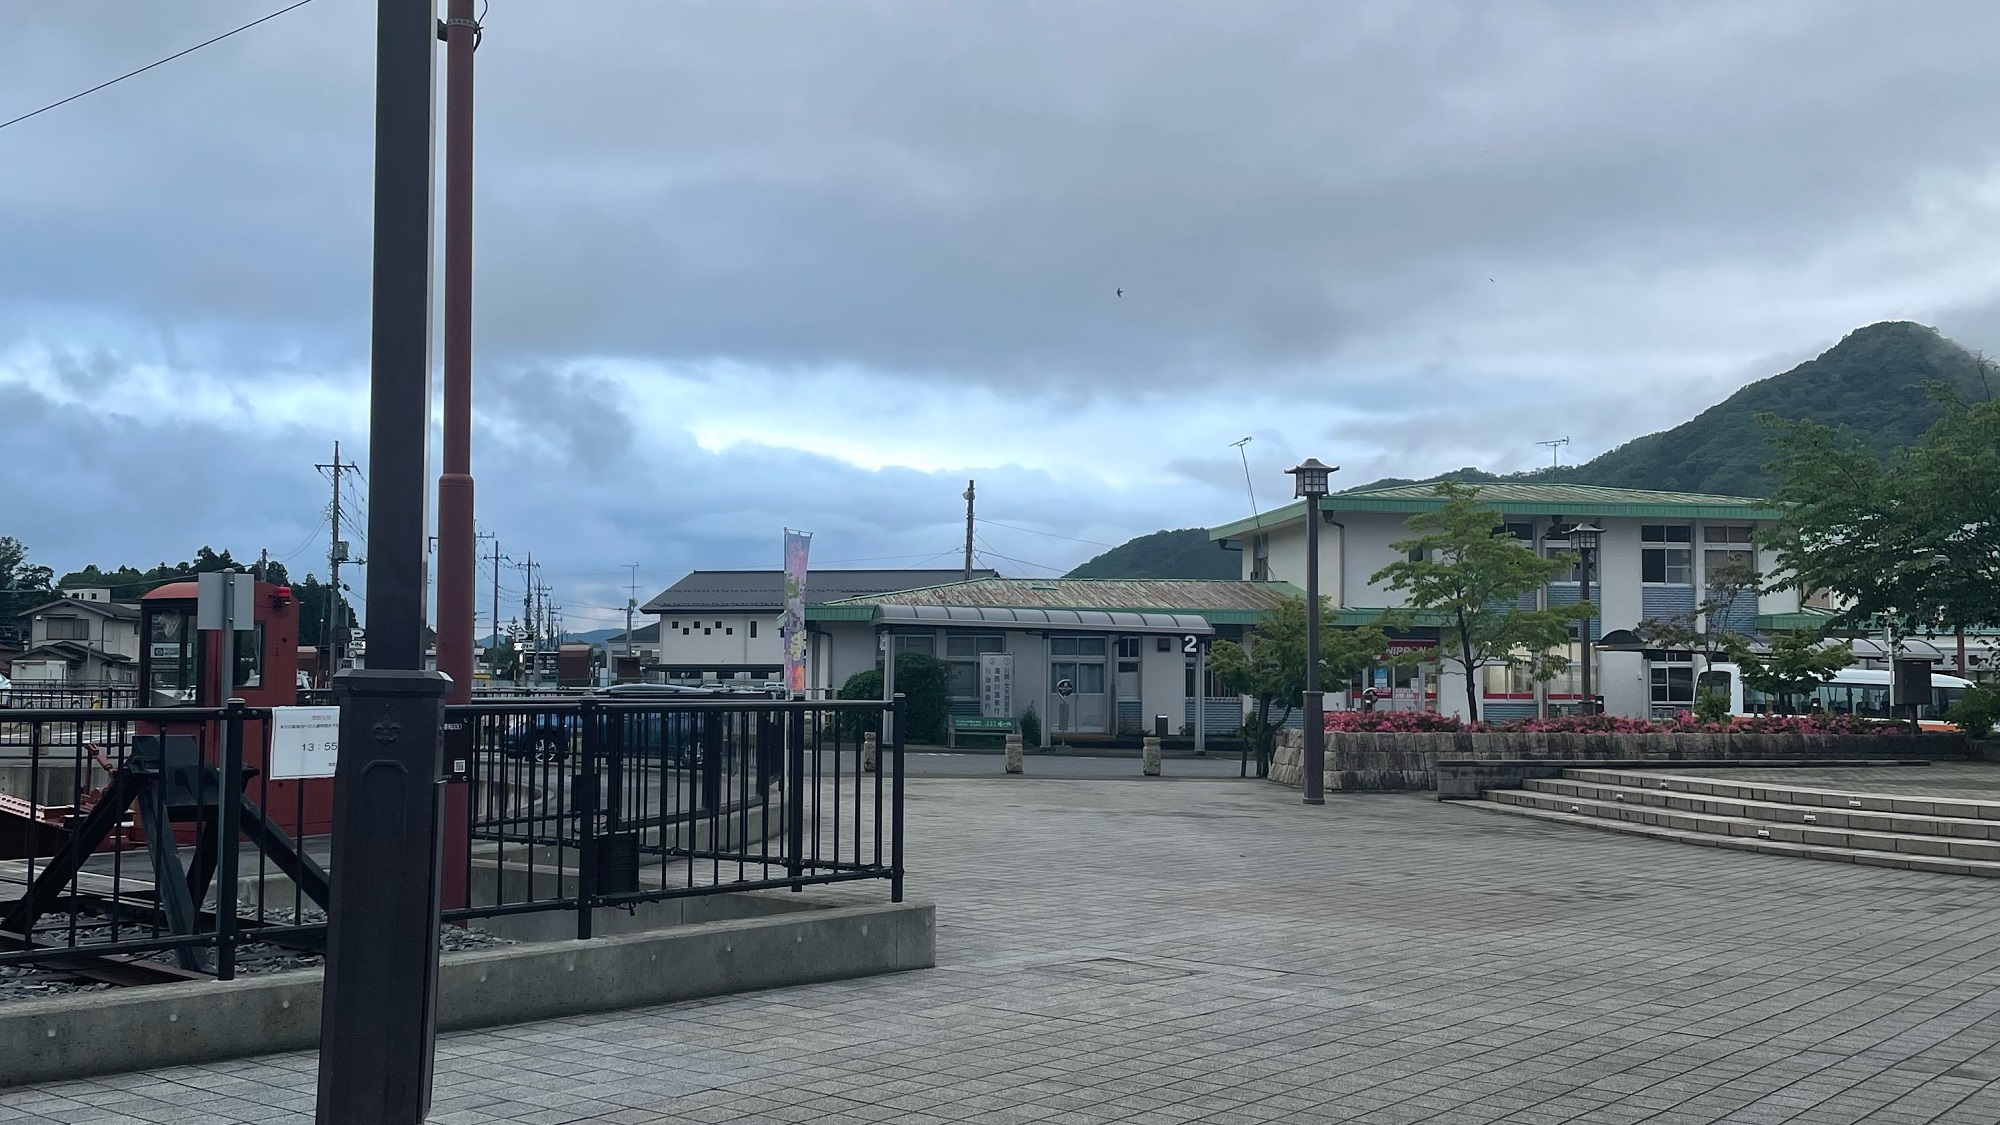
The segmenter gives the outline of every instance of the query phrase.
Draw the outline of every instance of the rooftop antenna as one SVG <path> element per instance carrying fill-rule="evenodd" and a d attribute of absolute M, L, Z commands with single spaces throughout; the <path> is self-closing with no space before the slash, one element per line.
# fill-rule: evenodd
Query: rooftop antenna
<path fill-rule="evenodd" d="M 1536 444 L 1549 448 L 1552 456 L 1552 468 L 1560 468 L 1560 449 L 1570 443 L 1570 437 L 1566 436 L 1562 438 L 1538 441 Z"/>
<path fill-rule="evenodd" d="M 1245 448 L 1249 442 L 1253 440 L 1251 436 L 1229 444 L 1238 449 L 1242 462 L 1255 526 L 1261 527 L 1261 515 L 1258 509 L 1254 493 L 1254 486 L 1247 461 L 1247 452 Z"/>

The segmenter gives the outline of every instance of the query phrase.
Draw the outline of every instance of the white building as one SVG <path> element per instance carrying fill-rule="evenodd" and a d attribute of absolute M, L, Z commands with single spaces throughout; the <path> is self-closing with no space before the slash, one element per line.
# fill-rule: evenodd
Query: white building
<path fill-rule="evenodd" d="M 1591 623 L 1593 637 L 1636 626 L 1641 619 L 1688 614 L 1705 598 L 1705 574 L 1730 558 L 1751 557 L 1768 576 L 1776 559 L 1752 545 L 1752 533 L 1781 515 L 1759 499 L 1562 484 L 1495 483 L 1477 486 L 1482 503 L 1497 510 L 1525 548 L 1547 553 L 1568 552 L 1562 536 L 1570 526 L 1589 522 L 1603 529 L 1590 598 L 1603 615 Z M 1404 606 L 1401 596 L 1371 577 L 1403 556 L 1389 545 L 1416 535 L 1406 524 L 1411 515 L 1443 506 L 1431 485 L 1407 485 L 1330 495 L 1321 500 L 1320 577 L 1321 593 L 1342 610 L 1343 625 L 1367 625 L 1384 609 Z M 1610 714 L 1637 716 L 1678 712 L 1693 703 L 1694 669 L 1687 653 L 1594 651 L 1594 688 Z M 1306 558 L 1305 503 L 1299 501 L 1263 515 L 1210 530 L 1210 537 L 1222 545 L 1241 545 L 1245 580 L 1277 580 L 1304 586 Z M 1506 667 L 1479 669 L 1483 717 L 1495 720 L 1535 714 L 1543 691 L 1556 705 L 1580 701 L 1579 644 L 1572 646 L 1572 672 L 1544 688 Z M 1424 669 L 1377 671 L 1402 705 L 1417 706 L 1427 697 L 1440 710 L 1461 715 L 1465 709 L 1464 671 L 1452 661 Z M 1743 597 L 1729 613 L 1728 627 L 1741 631 L 1793 627 L 1802 620 L 1797 592 L 1780 591 Z M 1539 605 L 1574 603 L 1580 595 L 1574 572 L 1530 596 Z M 1412 642 L 1436 637 L 1435 623 L 1416 632 Z"/>
<path fill-rule="evenodd" d="M 784 576 L 781 570 L 695 570 L 646 603 L 641 611 L 659 619 L 655 659 L 648 667 L 663 674 L 669 682 L 699 682 L 723 679 L 776 679 L 783 670 L 783 649 L 780 633 L 784 595 Z M 840 599 L 961 580 L 963 570 L 827 570 L 809 571 L 806 594 L 808 606 Z M 992 570 L 974 570 L 974 578 L 994 577 Z M 809 663 L 825 664 L 825 657 L 809 655 Z"/>
<path fill-rule="evenodd" d="M 19 683 L 55 683 L 115 685 L 136 683 L 139 652 L 139 608 L 134 604 L 112 601 L 109 590 L 94 588 L 63 591 L 63 597 L 30 609 L 20 616 L 28 622 L 28 647 L 14 659 L 12 678 Z"/>

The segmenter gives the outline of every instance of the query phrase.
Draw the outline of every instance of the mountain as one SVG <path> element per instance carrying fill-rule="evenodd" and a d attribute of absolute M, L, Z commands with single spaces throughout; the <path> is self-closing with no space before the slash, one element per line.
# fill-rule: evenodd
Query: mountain
<path fill-rule="evenodd" d="M 1136 538 L 1097 556 L 1075 568 L 1065 576 L 1069 578 L 1200 579 L 1235 579 L 1241 576 L 1240 550 L 1222 550 L 1209 540 L 1206 528 L 1188 528 L 1176 530 L 1163 530 Z"/>
<path fill-rule="evenodd" d="M 1774 455 L 1768 444 L 1769 432 L 1755 420 L 1762 413 L 1850 429 L 1879 455 L 1914 441 L 1943 414 L 1927 384 L 1942 383 L 1966 400 L 1984 400 L 2000 390 L 2000 380 L 1985 361 L 1927 326 L 1892 320 L 1856 329 L 1820 356 L 1783 373 L 1751 383 L 1682 425 L 1635 439 L 1582 464 L 1500 476 L 1469 467 L 1416 482 L 1391 477 L 1362 488 L 1450 479 L 1476 483 L 1501 480 L 1558 482 L 1746 496 L 1766 495 L 1774 486 L 1763 467 Z"/>
<path fill-rule="evenodd" d="M 1581 464 L 1503 475 L 1468 467 L 1421 480 L 1383 478 L 1355 490 L 1451 479 L 1475 484 L 1499 481 L 1556 482 L 1746 496 L 1766 495 L 1773 486 L 1763 467 L 1772 457 L 1767 430 L 1755 420 L 1762 413 L 1850 429 L 1879 455 L 1914 441 L 1943 414 L 1928 385 L 1941 382 L 1967 401 L 1983 401 L 2000 392 L 2000 375 L 1985 361 L 1931 328 L 1906 321 L 1886 321 L 1856 329 L 1812 361 L 1747 385 L 1680 426 L 1637 438 Z M 1070 577 L 1122 578 L 1235 577 L 1240 573 L 1236 554 L 1218 551 L 1200 528 L 1141 536 L 1078 567 Z"/>

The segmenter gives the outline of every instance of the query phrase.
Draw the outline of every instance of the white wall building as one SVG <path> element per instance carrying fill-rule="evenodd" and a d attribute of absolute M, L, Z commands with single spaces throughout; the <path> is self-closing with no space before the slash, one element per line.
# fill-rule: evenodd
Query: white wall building
<path fill-rule="evenodd" d="M 1602 615 L 1591 623 L 1593 636 L 1636 626 L 1642 619 L 1687 614 L 1706 598 L 1707 572 L 1732 558 L 1750 556 L 1768 576 L 1776 559 L 1752 546 L 1752 533 L 1780 515 L 1757 499 L 1579 485 L 1497 483 L 1478 486 L 1481 501 L 1498 512 L 1525 548 L 1547 553 L 1567 552 L 1566 528 L 1587 522 L 1604 529 L 1589 596 Z M 1408 485 L 1329 495 L 1320 502 L 1320 579 L 1322 594 L 1343 611 L 1342 624 L 1365 625 L 1384 609 L 1404 607 L 1402 597 L 1371 577 L 1403 556 L 1389 544 L 1416 536 L 1406 523 L 1412 515 L 1443 506 L 1431 485 Z M 1693 704 L 1694 668 L 1685 653 L 1611 652 L 1595 649 L 1593 686 L 1608 713 L 1633 716 L 1674 713 Z M 1276 580 L 1304 586 L 1306 563 L 1305 503 L 1300 502 L 1210 531 L 1211 538 L 1224 545 L 1242 545 L 1243 578 Z M 1579 645 L 1573 645 L 1572 672 L 1544 688 L 1505 668 L 1479 669 L 1483 718 L 1502 719 L 1532 715 L 1547 701 L 1559 706 L 1580 701 Z M 1420 694 L 1395 681 L 1411 707 L 1427 697 L 1440 710 L 1461 715 L 1466 711 L 1463 669 L 1446 660 L 1428 669 L 1393 674 L 1422 683 Z M 1741 631 L 1787 625 L 1801 610 L 1796 591 L 1746 595 L 1729 612 L 1728 627 Z M 1531 596 L 1539 606 L 1578 601 L 1580 588 L 1573 573 Z"/>

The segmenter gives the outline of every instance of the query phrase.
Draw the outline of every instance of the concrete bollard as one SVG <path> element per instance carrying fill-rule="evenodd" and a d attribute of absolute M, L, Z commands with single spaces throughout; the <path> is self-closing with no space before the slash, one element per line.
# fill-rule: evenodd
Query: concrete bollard
<path fill-rule="evenodd" d="M 864 737 L 862 748 L 862 769 L 866 772 L 876 772 L 878 767 L 878 736 L 874 733 L 866 733 Z"/>
<path fill-rule="evenodd" d="M 1016 734 L 1008 734 L 1005 739 L 1004 757 L 1005 761 L 1005 773 L 1010 774 L 1024 774 L 1023 749 L 1021 737 Z"/>
<path fill-rule="evenodd" d="M 1143 739 L 1142 748 L 1142 771 L 1145 776 L 1161 776 L 1162 741 L 1157 737 L 1148 736 Z"/>

